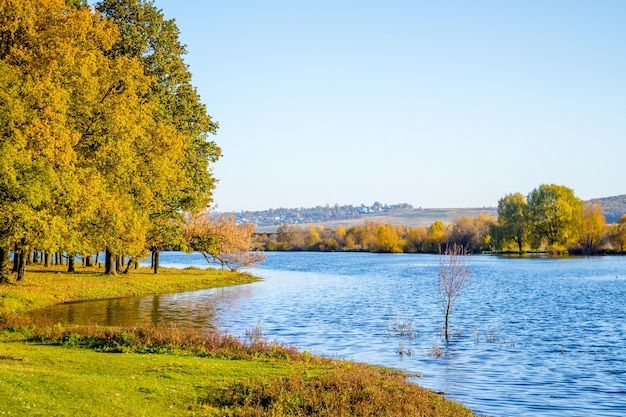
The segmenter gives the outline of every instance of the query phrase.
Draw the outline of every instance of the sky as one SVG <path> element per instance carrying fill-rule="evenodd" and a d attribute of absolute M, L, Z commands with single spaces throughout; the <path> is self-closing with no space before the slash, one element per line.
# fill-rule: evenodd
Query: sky
<path fill-rule="evenodd" d="M 265 1 L 155 0 L 167 19 L 175 19 L 188 52 L 185 58 L 203 102 L 219 127 L 215 140 L 224 153 L 212 171 L 219 182 L 213 196 L 219 212 L 351 204 L 406 203 L 425 208 L 460 208 L 493 206 L 508 193 L 519 192 L 525 195 L 543 183 L 570 186 L 579 198 L 588 199 L 626 194 L 626 1 L 529 0 L 507 1 L 396 0 L 382 1 L 358 0 Z"/>

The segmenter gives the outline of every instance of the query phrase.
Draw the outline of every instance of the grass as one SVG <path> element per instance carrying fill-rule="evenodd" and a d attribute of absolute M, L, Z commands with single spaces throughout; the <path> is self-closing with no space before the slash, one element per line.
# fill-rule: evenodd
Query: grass
<path fill-rule="evenodd" d="M 213 390 L 229 386 L 237 381 L 288 375 L 290 368 L 270 362 L 239 360 L 221 360 L 196 356 L 99 353 L 93 350 L 19 343 L 5 343 L 1 345 L 4 357 L 9 356 L 16 359 L 0 359 L 0 389 L 3 393 L 3 399 L 0 403 L 0 415 L 110 416 L 199 415 L 211 415 L 210 405 L 205 401 Z"/>
<path fill-rule="evenodd" d="M 26 282 L 1 287 L 3 315 L 0 324 L 0 415 L 113 416 L 307 416 L 472 416 L 471 411 L 430 391 L 408 382 L 406 376 L 399 372 L 367 365 L 316 357 L 289 346 L 265 340 L 259 328 L 250 331 L 243 340 L 212 330 L 205 332 L 187 329 L 148 326 L 124 328 L 36 323 L 25 313 L 29 307 L 42 307 L 57 301 L 188 290 L 251 281 L 254 277 L 218 271 L 168 270 L 156 275 L 139 271 L 129 276 L 105 277 L 93 271 L 74 275 L 30 270 Z"/>

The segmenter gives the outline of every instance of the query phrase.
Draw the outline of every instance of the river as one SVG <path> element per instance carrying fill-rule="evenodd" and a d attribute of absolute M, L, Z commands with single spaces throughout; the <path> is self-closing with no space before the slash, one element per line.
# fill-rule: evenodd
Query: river
<path fill-rule="evenodd" d="M 439 257 L 432 255 L 288 252 L 267 254 L 267 261 L 251 272 L 264 280 L 241 286 L 168 295 L 63 304 L 44 311 L 56 320 L 78 323 L 96 322 L 107 325 L 125 325 L 141 323 L 174 323 L 201 328 L 218 328 L 238 336 L 259 325 L 267 339 L 286 342 L 319 355 L 343 358 L 397 368 L 420 375 L 415 381 L 471 408 L 477 413 L 497 416 L 626 416 L 626 257 L 568 258 L 523 258 L 480 255 L 470 257 L 471 280 L 451 312 L 452 340 L 448 343 L 442 338 L 443 316 L 435 281 L 439 267 Z M 170 252 L 161 255 L 162 266 L 207 266 L 201 255 Z"/>

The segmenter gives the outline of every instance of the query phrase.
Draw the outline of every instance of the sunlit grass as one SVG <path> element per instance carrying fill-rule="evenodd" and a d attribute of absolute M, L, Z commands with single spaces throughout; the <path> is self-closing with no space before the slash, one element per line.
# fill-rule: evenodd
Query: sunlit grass
<path fill-rule="evenodd" d="M 203 413 L 208 408 L 204 403 L 210 392 L 238 381 L 251 378 L 284 377 L 294 371 L 287 363 L 235 360 L 222 360 L 195 356 L 99 353 L 92 350 L 18 343 L 2 343 L 0 347 L 3 356 L 0 360 L 0 385 L 3 397 L 0 403 L 0 415 L 59 416 L 170 416 L 213 415 Z"/>

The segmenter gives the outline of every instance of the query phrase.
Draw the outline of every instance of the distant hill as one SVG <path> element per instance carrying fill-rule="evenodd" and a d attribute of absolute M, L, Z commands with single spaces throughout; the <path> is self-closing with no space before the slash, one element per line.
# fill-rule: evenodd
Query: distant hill
<path fill-rule="evenodd" d="M 257 232 L 268 232 L 275 231 L 281 224 L 296 225 L 307 225 L 312 224 L 332 228 L 342 225 L 348 227 L 361 224 L 366 221 L 394 224 L 410 227 L 429 226 L 435 221 L 454 222 L 462 216 L 475 217 L 481 213 L 497 218 L 497 207 L 467 208 L 414 208 L 411 204 L 404 203 L 388 205 L 377 202 L 370 206 L 365 205 L 355 206 L 349 205 L 319 206 L 311 208 L 303 208 L 289 209 L 283 208 L 258 211 L 244 211 L 232 213 L 239 224 L 255 224 Z M 617 222 L 622 215 L 626 214 L 626 195 L 621 195 L 589 200 L 588 202 L 597 202 L 604 212 L 607 223 Z"/>
<path fill-rule="evenodd" d="M 601 209 L 602 209 L 607 223 L 616 223 L 622 215 L 626 214 L 626 194 L 617 196 L 594 199 L 589 201 L 593 203 L 597 202 Z"/>
<path fill-rule="evenodd" d="M 255 224 L 257 232 L 269 232 L 274 231 L 281 225 L 307 225 L 312 224 L 335 229 L 339 224 L 345 227 L 362 224 L 366 221 L 387 223 L 413 227 L 423 226 L 427 227 L 437 220 L 451 223 L 462 216 L 474 217 L 482 213 L 496 217 L 497 209 L 493 207 L 477 208 L 445 208 L 431 209 L 415 208 L 409 204 L 403 203 L 390 205 L 378 203 L 369 206 L 363 205 L 357 206 L 347 205 L 321 206 L 310 208 L 287 209 L 283 208 L 258 211 L 245 211 L 233 213 L 238 224 Z"/>

